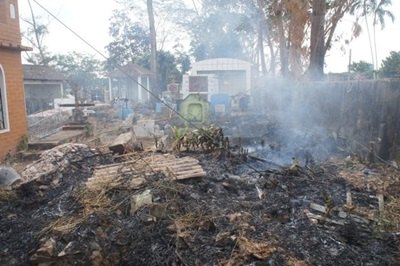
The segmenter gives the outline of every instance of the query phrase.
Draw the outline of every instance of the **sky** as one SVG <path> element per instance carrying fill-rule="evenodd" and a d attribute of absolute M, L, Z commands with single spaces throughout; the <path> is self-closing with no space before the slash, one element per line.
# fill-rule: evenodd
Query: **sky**
<path fill-rule="evenodd" d="M 100 51 L 105 52 L 104 47 L 111 41 L 108 34 L 109 28 L 109 19 L 117 5 L 114 0 L 35 0 L 54 14 L 62 21 Z M 334 43 L 331 50 L 326 54 L 326 72 L 346 72 L 349 60 L 350 49 L 352 62 L 357 62 L 360 60 L 371 62 L 371 55 L 369 46 L 368 37 L 364 29 L 360 37 L 351 41 L 349 45 L 344 45 L 342 41 L 346 39 L 350 40 L 351 18 L 345 17 L 336 31 L 343 33 L 342 40 L 340 43 Z M 45 44 L 52 53 L 66 53 L 74 51 L 95 54 L 95 52 L 56 21 L 50 17 L 32 0 L 31 1 L 33 9 L 35 15 L 42 17 L 42 21 L 49 21 L 48 27 L 49 33 L 45 40 Z M 394 24 L 387 18 L 385 30 L 381 31 L 379 25 L 377 29 L 378 61 L 380 61 L 389 55 L 390 51 L 400 51 L 400 0 L 393 0 L 391 11 L 392 11 L 396 18 Z M 29 9 L 28 0 L 19 0 L 19 4 L 21 23 L 21 30 L 24 31 L 27 24 L 22 19 L 29 19 L 31 15 Z M 192 4 L 192 0 L 187 0 L 188 5 Z M 365 29 L 364 24 L 360 23 Z"/>
<path fill-rule="evenodd" d="M 100 51 L 104 51 L 104 47 L 109 43 L 110 39 L 108 35 L 109 21 L 113 11 L 117 6 L 114 0 L 104 0 L 100 1 L 96 0 L 38 0 L 36 1 L 50 11 L 69 27 L 75 31 Z M 41 21 L 45 22 L 49 21 L 48 27 L 49 33 L 45 40 L 45 45 L 54 53 L 64 53 L 73 51 L 94 53 L 91 49 L 57 21 L 52 18 L 32 0 L 31 1 L 32 7 L 35 15 L 41 17 Z M 28 0 L 19 0 L 20 17 L 21 21 L 21 31 L 24 31 L 27 25 L 22 19 L 30 19 L 31 15 L 28 4 Z"/>

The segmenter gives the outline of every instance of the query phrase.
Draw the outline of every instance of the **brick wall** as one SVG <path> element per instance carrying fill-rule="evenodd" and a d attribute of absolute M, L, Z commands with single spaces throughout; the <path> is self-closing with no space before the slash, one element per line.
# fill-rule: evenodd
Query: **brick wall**
<path fill-rule="evenodd" d="M 25 102 L 23 82 L 23 73 L 21 61 L 21 52 L 0 46 L 0 64 L 4 71 L 4 76 L 6 85 L 9 131 L 7 132 L 0 133 L 0 163 L 2 162 L 7 154 L 15 152 L 17 146 L 20 142 L 22 137 L 27 133 L 27 124 L 25 108 Z M 0 14 L 2 18 L 0 21 L 0 40 L 11 43 L 18 46 L 21 42 L 20 28 L 19 27 L 18 4 L 17 0 L 0 0 Z M 13 4 L 15 8 L 15 18 L 11 18 L 10 13 L 10 4 Z"/>
<path fill-rule="evenodd" d="M 0 47 L 0 64 L 3 68 L 5 77 L 7 94 L 8 112 L 8 119 L 10 127 L 10 132 L 0 133 L 0 163 L 4 159 L 7 153 L 11 152 L 15 152 L 16 147 L 21 140 L 21 137 L 27 133 L 27 125 L 25 107 L 24 91 L 20 51 L 8 50 Z"/>
<path fill-rule="evenodd" d="M 21 38 L 19 25 L 17 0 L 0 0 L 0 16 L 2 17 L 0 20 L 0 40 L 7 41 L 9 41 L 15 44 L 20 44 L 21 42 Z M 14 19 L 13 20 L 10 16 L 10 4 L 13 4 L 15 8 L 16 12 L 16 18 Z"/>

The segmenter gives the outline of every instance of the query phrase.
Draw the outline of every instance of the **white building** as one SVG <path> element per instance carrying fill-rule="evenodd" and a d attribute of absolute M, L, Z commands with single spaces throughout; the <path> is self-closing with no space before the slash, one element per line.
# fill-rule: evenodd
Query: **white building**
<path fill-rule="evenodd" d="M 241 60 L 229 58 L 215 58 L 201 61 L 194 63 L 191 70 L 190 75 L 186 75 L 183 77 L 182 88 L 182 93 L 184 98 L 190 94 L 204 94 L 209 100 L 212 94 L 227 94 L 231 96 L 242 94 L 251 95 L 251 81 L 252 73 L 251 75 L 252 64 L 248 62 Z"/>
<path fill-rule="evenodd" d="M 115 98 L 123 99 L 127 99 L 132 102 L 137 103 L 137 102 L 144 103 L 150 101 L 151 96 L 150 92 L 152 89 L 150 83 L 150 79 L 152 75 L 153 75 L 151 71 L 136 64 L 131 63 L 113 71 L 108 74 L 109 84 L 109 97 L 111 101 Z"/>

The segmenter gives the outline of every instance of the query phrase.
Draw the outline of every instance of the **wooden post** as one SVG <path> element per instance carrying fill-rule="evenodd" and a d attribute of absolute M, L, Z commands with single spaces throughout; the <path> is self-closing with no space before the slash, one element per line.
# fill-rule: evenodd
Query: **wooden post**
<path fill-rule="evenodd" d="M 111 103 L 113 99 L 112 88 L 112 80 L 110 76 L 108 80 L 109 82 L 108 86 L 109 88 L 109 103 Z"/>
<path fill-rule="evenodd" d="M 384 199 L 383 194 L 378 194 L 377 196 L 378 200 L 379 210 L 380 215 L 382 216 L 384 212 Z"/>
<path fill-rule="evenodd" d="M 140 76 L 138 76 L 137 86 L 138 88 L 138 102 L 143 102 L 142 89 L 142 77 Z"/>
<path fill-rule="evenodd" d="M 352 197 L 350 188 L 347 188 L 346 193 L 346 205 L 349 207 L 353 206 L 352 205 Z"/>

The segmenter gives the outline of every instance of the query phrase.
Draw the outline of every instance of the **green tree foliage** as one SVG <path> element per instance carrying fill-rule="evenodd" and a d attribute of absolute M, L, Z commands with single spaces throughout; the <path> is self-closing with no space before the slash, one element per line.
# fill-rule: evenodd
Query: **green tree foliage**
<path fill-rule="evenodd" d="M 178 70 L 179 70 L 182 75 L 187 73 L 190 69 L 191 63 L 189 55 L 184 53 L 178 53 L 178 54 L 176 57 L 176 61 L 175 61 L 177 65 Z"/>
<path fill-rule="evenodd" d="M 362 61 L 352 63 L 350 66 L 350 70 L 351 72 L 362 76 L 363 77 L 370 79 L 373 78 L 373 64 L 360 60 Z"/>
<path fill-rule="evenodd" d="M 107 68 L 112 69 L 118 66 L 124 65 L 130 62 L 135 62 L 144 55 L 149 53 L 150 40 L 148 32 L 145 27 L 137 22 L 133 22 L 130 18 L 126 10 L 114 10 L 113 15 L 110 20 L 110 26 L 109 31 L 112 41 L 106 46 L 109 56 L 107 63 Z"/>
<path fill-rule="evenodd" d="M 46 24 L 42 22 L 41 18 L 32 15 L 32 19 L 22 19 L 28 26 L 26 30 L 23 34 L 24 39 L 28 41 L 29 45 L 33 48 L 33 52 L 27 52 L 25 57 L 28 62 L 35 65 L 48 65 L 53 59 L 44 42 L 45 38 L 49 33 L 48 28 Z"/>
<path fill-rule="evenodd" d="M 395 78 L 400 78 L 400 51 L 396 52 L 395 51 L 391 51 L 389 56 L 385 59 L 382 61 L 382 65 L 380 70 L 383 76 L 385 77 L 392 78 L 397 77 Z"/>
<path fill-rule="evenodd" d="M 112 41 L 105 47 L 108 51 L 109 57 L 107 61 L 107 69 L 110 70 L 131 63 L 135 63 L 151 70 L 151 56 L 149 27 L 144 23 L 148 20 L 144 18 L 141 22 L 133 20 L 131 12 L 135 13 L 136 3 L 121 0 L 121 10 L 115 10 L 110 21 L 110 34 Z M 161 50 L 156 51 L 156 65 L 158 82 L 160 90 L 165 90 L 169 82 L 180 82 L 182 78 L 181 75 L 187 72 L 190 66 L 190 59 L 188 55 L 182 52 L 177 52 L 175 56 L 172 52 Z M 157 9 L 161 7 L 166 8 L 165 5 L 161 5 L 160 1 L 155 1 L 154 4 Z"/>
<path fill-rule="evenodd" d="M 326 53 L 341 37 L 335 32 L 344 17 L 348 13 L 357 14 L 356 19 L 372 14 L 374 19 L 374 25 L 383 24 L 383 18 L 392 14 L 385 8 L 390 4 L 390 0 L 319 0 L 312 1 L 298 0 L 198 0 L 193 2 L 194 9 L 186 8 L 182 0 L 153 0 L 155 22 L 157 34 L 157 46 L 163 51 L 167 34 L 175 36 L 178 43 L 183 30 L 165 30 L 165 24 L 175 24 L 177 29 L 184 29 L 190 38 L 191 56 L 198 60 L 221 57 L 231 57 L 246 60 L 259 65 L 265 74 L 268 70 L 267 65 L 269 60 L 269 70 L 273 75 L 280 66 L 282 76 L 289 76 L 295 78 L 302 78 L 306 69 L 311 79 L 322 79 Z M 114 40 L 108 47 L 110 54 L 110 60 L 119 65 L 129 62 L 137 62 L 149 56 L 150 44 L 149 23 L 146 18 L 146 1 L 119 0 L 122 8 L 115 12 L 111 21 L 110 34 Z M 181 68 L 177 62 L 188 63 L 188 57 L 182 57 L 177 53 L 174 61 L 178 69 L 184 72 L 185 68 Z M 165 80 L 162 73 L 160 79 Z M 160 65 L 159 58 L 156 65 Z M 367 3 L 369 7 L 365 9 Z M 358 29 L 355 34 L 359 33 Z"/>
<path fill-rule="evenodd" d="M 365 73 L 373 70 L 373 65 L 370 63 L 364 62 L 366 61 L 360 60 L 362 61 L 352 63 L 350 66 L 350 71 L 358 73 Z"/>
<path fill-rule="evenodd" d="M 103 63 L 97 59 L 90 55 L 73 52 L 65 55 L 55 55 L 52 64 L 55 68 L 64 74 L 68 82 L 69 89 L 80 89 L 82 93 L 84 98 L 89 99 L 92 91 L 100 88 L 105 85 L 102 76 Z"/>
<path fill-rule="evenodd" d="M 159 69 L 158 73 L 159 77 L 159 83 L 162 90 L 165 90 L 169 82 L 170 83 L 181 82 L 182 78 L 182 73 L 178 69 L 178 61 L 176 57 L 171 53 L 167 51 L 157 51 L 157 68 Z M 137 59 L 136 63 L 146 68 L 150 68 L 150 55 L 149 53 Z"/>

